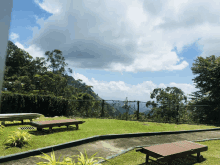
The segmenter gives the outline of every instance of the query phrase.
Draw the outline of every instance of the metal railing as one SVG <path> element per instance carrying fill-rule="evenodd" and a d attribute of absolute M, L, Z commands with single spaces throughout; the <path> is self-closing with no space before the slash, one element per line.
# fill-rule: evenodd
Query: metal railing
<path fill-rule="evenodd" d="M 77 102 L 81 101 L 85 102 L 88 101 L 92 101 L 96 102 L 97 101 L 101 101 L 100 105 L 101 109 L 99 107 L 99 115 L 95 117 L 100 118 L 109 118 L 113 119 L 132 120 L 142 120 L 156 122 L 174 123 L 185 124 L 183 123 L 194 124 L 199 123 L 199 119 L 196 120 L 197 122 L 191 120 L 191 117 L 193 109 L 192 107 L 194 107 L 194 109 L 199 109 L 199 107 L 203 108 L 205 106 L 210 106 L 208 105 L 196 105 L 172 104 L 172 109 L 169 110 L 173 111 L 177 110 L 179 114 L 177 115 L 178 117 L 173 119 L 167 120 L 166 115 L 159 118 L 152 118 L 151 115 L 148 115 L 152 108 L 145 107 L 147 102 L 137 101 L 130 101 L 112 100 L 72 100 L 73 102 Z M 163 105 L 156 103 L 154 103 L 160 106 L 160 109 L 162 106 L 166 106 L 166 111 L 168 108 L 168 104 L 163 104 Z M 180 114 L 186 110 L 188 114 Z M 146 109 L 148 110 L 140 112 L 140 108 L 141 110 Z M 111 101 L 111 103 L 107 102 Z M 144 106 L 142 105 L 140 104 L 144 104 Z M 83 115 L 83 116 L 87 117 L 84 115 Z"/>

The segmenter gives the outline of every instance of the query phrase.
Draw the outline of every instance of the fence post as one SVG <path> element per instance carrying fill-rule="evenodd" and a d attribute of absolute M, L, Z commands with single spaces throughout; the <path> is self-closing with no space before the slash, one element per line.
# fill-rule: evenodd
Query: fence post
<path fill-rule="evenodd" d="M 137 101 L 137 120 L 139 120 L 139 101 Z"/>
<path fill-rule="evenodd" d="M 102 100 L 102 106 L 101 117 L 104 117 L 104 100 Z"/>
<path fill-rule="evenodd" d="M 176 118 L 176 122 L 178 125 L 179 121 L 179 103 L 177 106 L 177 113 L 178 117 Z"/>

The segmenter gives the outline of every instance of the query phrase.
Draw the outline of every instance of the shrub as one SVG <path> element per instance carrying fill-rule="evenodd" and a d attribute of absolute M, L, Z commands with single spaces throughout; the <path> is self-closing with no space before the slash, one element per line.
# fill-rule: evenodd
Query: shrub
<path fill-rule="evenodd" d="M 80 156 L 78 155 L 74 155 L 71 157 L 78 157 L 78 161 L 79 161 L 77 164 L 73 162 L 72 163 L 72 158 L 67 157 L 66 159 L 65 156 L 63 162 L 59 162 L 60 160 L 60 156 L 57 163 L 56 161 L 54 151 L 51 153 L 51 157 L 49 157 L 49 155 L 42 153 L 46 156 L 33 156 L 35 157 L 39 157 L 47 160 L 50 162 L 40 162 L 36 164 L 41 165 L 55 165 L 59 164 L 66 165 L 92 165 L 98 161 L 96 160 L 92 160 L 95 158 L 100 158 L 108 161 L 110 161 L 106 159 L 101 157 L 93 157 L 98 153 L 93 154 L 89 160 L 88 158 L 85 150 L 85 158 L 81 152 L 80 151 Z M 96 165 L 100 165 L 102 164 L 98 164 Z"/>
<path fill-rule="evenodd" d="M 28 143 L 29 139 L 31 136 L 31 135 L 26 132 L 22 132 L 18 131 L 14 132 L 16 131 L 13 131 L 14 134 L 9 135 L 8 139 L 7 139 L 2 143 L 11 147 L 21 147 L 25 144 Z"/>

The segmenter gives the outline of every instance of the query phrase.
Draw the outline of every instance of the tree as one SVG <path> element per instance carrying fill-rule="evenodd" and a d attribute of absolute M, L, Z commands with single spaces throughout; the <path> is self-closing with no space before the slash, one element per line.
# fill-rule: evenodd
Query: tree
<path fill-rule="evenodd" d="M 154 112 L 153 117 L 157 117 L 160 116 L 163 118 L 165 118 L 165 120 L 170 121 L 171 118 L 177 118 L 179 114 L 178 110 L 180 110 L 177 108 L 175 111 L 175 107 L 171 107 L 171 105 L 174 105 L 178 107 L 180 103 L 183 100 L 187 101 L 187 97 L 185 95 L 184 97 L 184 92 L 182 90 L 175 87 L 167 87 L 165 90 L 160 88 L 158 88 L 154 89 L 150 96 L 152 98 L 150 99 L 156 98 L 157 102 L 157 103 L 149 101 L 146 103 L 146 107 L 152 105 L 153 107 L 148 116 Z M 159 102 L 160 105 L 162 105 L 157 108 L 156 106 Z"/>
<path fill-rule="evenodd" d="M 126 99 L 124 103 L 126 103 L 121 107 L 125 109 L 126 109 L 126 121 L 128 119 L 128 115 L 129 109 L 131 106 L 129 105 L 128 107 L 127 103 L 128 104 L 127 96 Z"/>
<path fill-rule="evenodd" d="M 8 43 L 8 48 L 6 56 L 6 62 L 5 69 L 6 71 L 4 75 L 4 80 L 6 76 L 8 81 L 9 80 L 15 81 L 15 79 L 13 78 L 10 79 L 10 77 L 11 77 L 16 74 L 16 75 L 21 76 L 19 75 L 24 75 L 26 74 L 23 67 L 29 65 L 32 58 L 28 53 L 20 49 L 16 46 L 10 41 Z"/>
<path fill-rule="evenodd" d="M 46 53 L 49 57 L 47 60 L 51 60 L 52 64 L 53 72 L 47 70 L 45 58 L 39 58 L 33 59 L 33 57 L 26 52 L 19 48 L 10 41 L 8 43 L 6 61 L 4 78 L 3 85 L 4 88 L 7 88 L 8 91 L 19 93 L 37 94 L 43 94 L 60 97 L 60 96 L 69 99 L 77 99 L 82 95 L 78 95 L 82 92 L 87 93 L 91 93 L 83 97 L 85 98 L 83 99 L 93 97 L 91 96 L 96 94 L 91 90 L 92 86 L 88 86 L 79 82 L 83 80 L 74 80 L 73 77 L 64 74 L 65 69 L 64 68 L 67 64 L 63 61 L 66 60 L 62 56 L 62 52 L 58 50 L 54 50 L 51 54 L 48 50 Z M 82 102 L 82 107 L 90 107 L 88 103 Z M 98 113 L 98 103 L 94 106 L 96 107 L 93 114 Z M 58 53 L 55 55 L 56 59 L 53 58 L 53 52 Z M 70 73 L 72 73 L 72 69 L 68 68 Z M 88 110 L 87 116 L 90 112 Z"/>
<path fill-rule="evenodd" d="M 198 57 L 193 64 L 193 67 L 191 67 L 193 74 L 200 74 L 193 80 L 196 84 L 196 88 L 200 88 L 200 91 L 196 92 L 194 92 L 198 97 L 200 100 L 196 102 L 205 105 L 204 103 L 206 103 L 210 107 L 200 108 L 200 115 L 202 116 L 207 116 L 206 119 L 202 118 L 207 121 L 205 122 L 211 121 L 216 123 L 220 123 L 220 102 L 219 104 L 220 94 L 219 92 L 220 88 L 220 75 L 219 71 L 220 67 L 220 57 L 216 58 L 215 55 L 213 55 L 204 59 L 203 57 Z M 206 94 L 209 96 L 205 97 L 204 98 L 204 94 Z"/>
<path fill-rule="evenodd" d="M 29 76 L 33 78 L 35 74 L 42 73 L 42 74 L 46 72 L 47 72 L 47 70 L 45 58 L 41 57 L 42 58 L 36 57 L 36 59 L 34 59 L 31 63 L 29 67 L 29 74 L 30 72 Z"/>
<path fill-rule="evenodd" d="M 6 61 L 5 70 L 3 87 L 6 87 L 10 92 L 10 90 L 15 91 L 17 88 L 21 93 L 22 89 L 23 91 L 21 83 L 29 83 L 28 85 L 25 85 L 25 89 L 27 90 L 29 89 L 30 91 L 33 87 L 30 84 L 30 80 L 28 80 L 29 72 L 28 71 L 31 64 L 31 60 L 34 58 L 28 54 L 30 53 L 25 52 L 24 50 L 20 49 L 10 41 L 8 41 L 7 52 L 6 57 Z M 30 85 L 29 87 L 26 86 Z"/>
<path fill-rule="evenodd" d="M 34 75 L 34 79 L 36 83 L 36 89 L 39 90 L 40 95 L 41 94 L 48 94 L 46 93 L 50 92 L 54 93 L 54 89 L 53 86 L 54 86 L 53 84 L 55 80 L 53 78 L 53 74 L 52 72 L 48 72 L 46 73 L 41 73 Z"/>
<path fill-rule="evenodd" d="M 19 80 L 21 85 L 22 85 L 22 91 L 26 92 L 24 93 L 29 93 L 31 91 L 35 89 L 35 85 L 33 85 L 31 79 L 27 76 L 21 76 L 17 79 Z"/>
<path fill-rule="evenodd" d="M 65 60 L 65 59 L 62 55 L 62 51 L 61 51 L 57 49 L 53 50 L 52 52 L 48 51 L 45 52 L 45 55 L 48 56 L 47 61 L 50 61 L 51 63 L 52 64 L 48 66 L 53 69 L 53 73 L 61 74 L 64 73 L 65 69 L 64 67 L 68 65 L 68 64 L 64 62 Z M 58 95 L 58 89 L 55 85 L 56 95 Z M 68 68 L 70 70 L 68 71 L 72 73 L 72 69 Z M 55 55 L 54 55 L 53 53 L 55 53 Z M 56 68 L 56 73 L 55 71 Z M 53 57 L 55 56 L 55 58 Z"/>
<path fill-rule="evenodd" d="M 65 69 L 64 67 L 68 65 L 68 64 L 64 62 L 65 60 L 65 59 L 62 55 L 62 51 L 61 51 L 57 49 L 53 50 L 52 52 L 48 51 L 44 52 L 46 53 L 44 54 L 48 56 L 47 61 L 50 61 L 51 63 L 52 64 L 48 66 L 51 68 L 53 68 L 53 72 L 54 74 L 54 69 L 58 69 L 56 70 L 60 73 L 62 73 L 66 70 Z M 69 72 L 72 73 L 72 69 L 68 68 Z M 53 54 L 53 53 L 57 53 L 54 55 Z M 55 58 L 53 57 L 54 56 L 55 56 Z"/>
<path fill-rule="evenodd" d="M 91 109 L 95 104 L 95 102 L 91 100 L 94 100 L 94 96 L 93 98 L 90 94 L 84 93 L 79 93 L 76 99 L 77 99 L 78 102 L 79 100 L 78 106 L 79 104 L 78 110 L 81 114 L 87 117 L 89 116 L 90 113 L 91 115 Z"/>

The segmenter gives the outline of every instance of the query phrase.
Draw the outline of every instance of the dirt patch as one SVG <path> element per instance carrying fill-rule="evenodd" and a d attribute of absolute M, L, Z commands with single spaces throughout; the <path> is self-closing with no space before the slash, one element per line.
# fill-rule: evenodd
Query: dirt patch
<path fill-rule="evenodd" d="M 146 136 L 131 138 L 122 138 L 110 140 L 101 140 L 94 142 L 81 145 L 74 147 L 72 147 L 55 151 L 54 151 L 56 159 L 57 161 L 60 155 L 60 161 L 62 161 L 64 156 L 66 157 L 70 157 L 73 155 L 78 155 L 81 151 L 84 155 L 84 147 L 86 150 L 86 152 L 89 158 L 94 154 L 97 152 L 96 157 L 102 157 L 106 158 L 113 155 L 120 153 L 124 150 L 128 149 L 128 148 L 137 146 L 150 145 L 166 143 L 179 141 L 186 140 L 192 141 L 195 140 L 199 140 L 215 138 L 220 138 L 220 131 L 203 131 L 205 132 L 184 133 L 180 134 L 164 135 Z M 47 160 L 40 158 L 32 157 L 28 157 L 22 159 L 9 161 L 4 163 L 1 163 L 1 165 L 25 165 L 36 164 L 39 162 L 48 162 Z M 51 155 L 51 151 L 45 154 Z M 43 154 L 40 155 L 43 156 Z"/>

